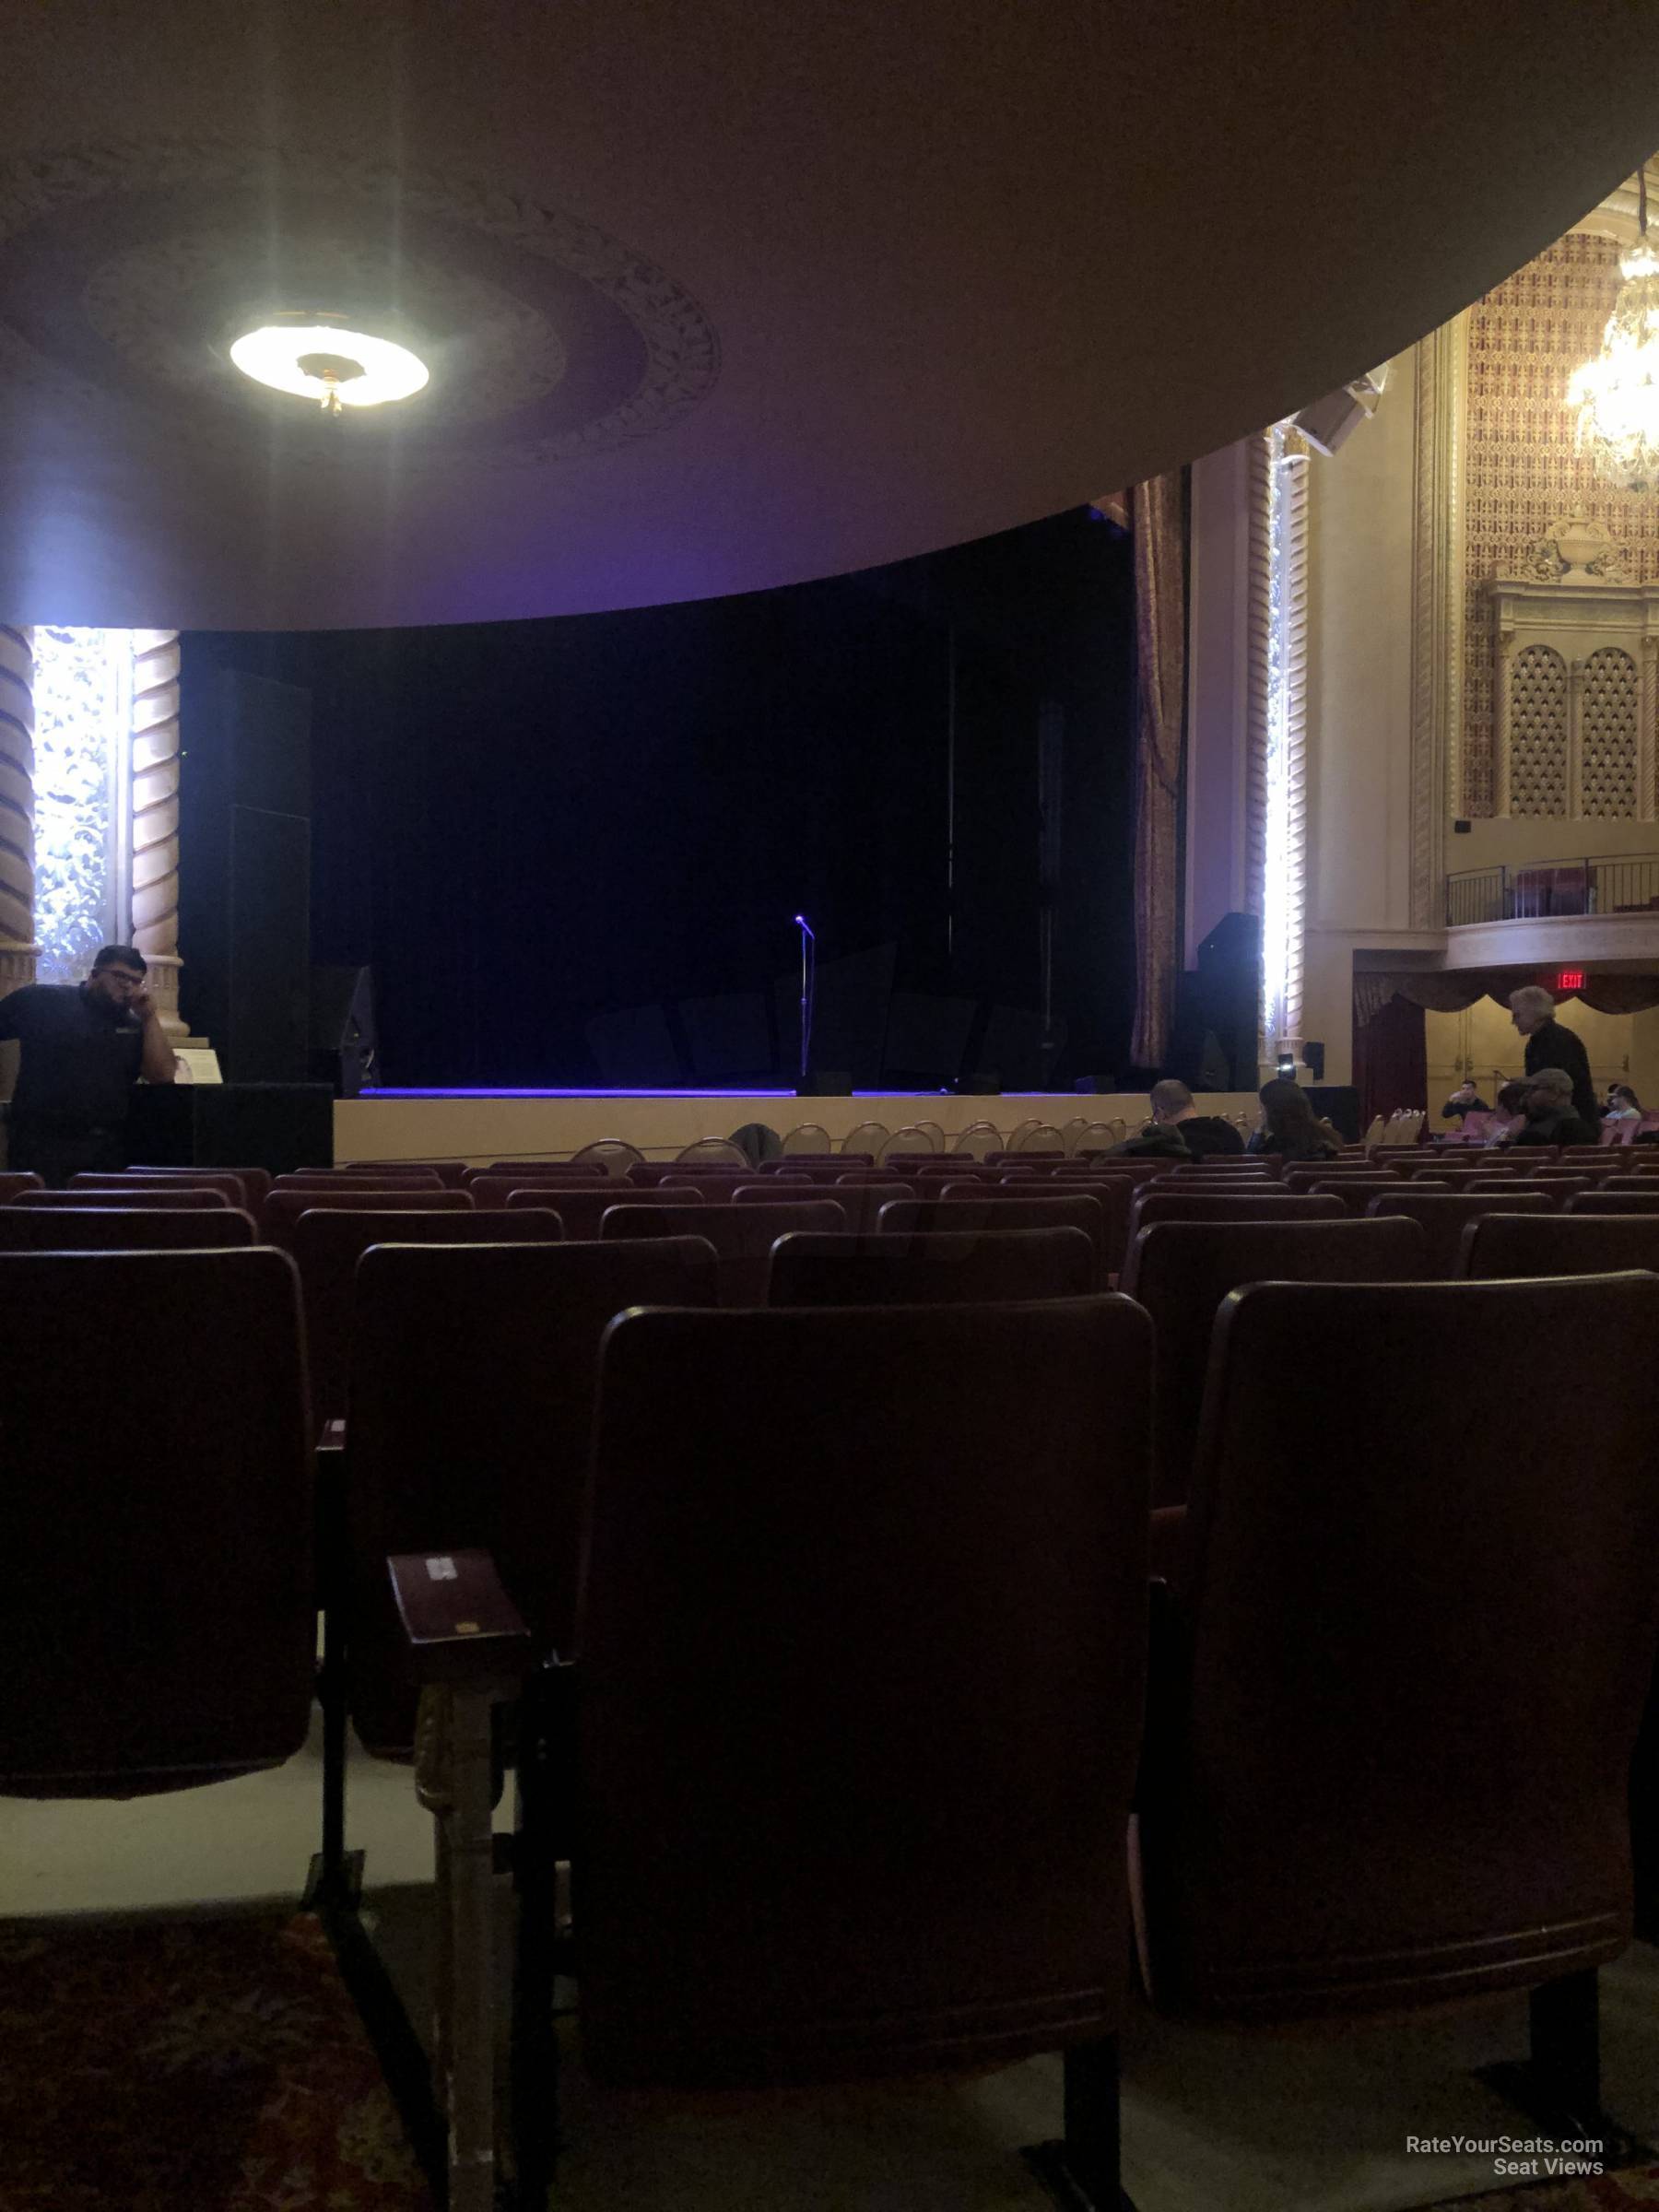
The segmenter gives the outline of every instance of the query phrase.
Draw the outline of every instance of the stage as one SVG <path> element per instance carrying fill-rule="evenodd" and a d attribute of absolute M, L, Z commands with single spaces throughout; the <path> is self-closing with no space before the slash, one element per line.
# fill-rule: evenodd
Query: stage
<path fill-rule="evenodd" d="M 698 1137 L 724 1137 L 747 1123 L 764 1123 L 782 1135 L 806 1124 L 825 1129 L 833 1148 L 860 1123 L 876 1122 L 889 1131 L 924 1120 L 945 1130 L 947 1147 L 973 1123 L 991 1122 L 1006 1137 L 1018 1124 L 1037 1119 L 1061 1128 L 1079 1117 L 1123 1122 L 1132 1134 L 1150 1113 L 1146 1093 L 1080 1094 L 1073 1092 L 964 1096 L 936 1092 L 863 1092 L 838 1098 L 801 1098 L 786 1089 L 564 1090 L 563 1089 L 408 1089 L 372 1090 L 334 1104 L 335 1161 L 456 1159 L 477 1165 L 511 1159 L 528 1160 L 564 1159 L 598 1137 L 621 1137 L 652 1159 L 670 1159 Z M 1197 1095 L 1200 1113 L 1247 1116 L 1253 1126 L 1258 1107 L 1254 1092 Z"/>

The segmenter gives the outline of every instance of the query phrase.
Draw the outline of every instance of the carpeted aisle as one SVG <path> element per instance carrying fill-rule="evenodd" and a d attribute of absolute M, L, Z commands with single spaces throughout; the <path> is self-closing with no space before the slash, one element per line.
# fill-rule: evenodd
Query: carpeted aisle
<path fill-rule="evenodd" d="M 0 1922 L 0 2212 L 431 2212 L 430 2198 L 406 2145 L 374 2055 L 316 1919 L 300 1915 L 176 1918 L 115 1924 Z"/>

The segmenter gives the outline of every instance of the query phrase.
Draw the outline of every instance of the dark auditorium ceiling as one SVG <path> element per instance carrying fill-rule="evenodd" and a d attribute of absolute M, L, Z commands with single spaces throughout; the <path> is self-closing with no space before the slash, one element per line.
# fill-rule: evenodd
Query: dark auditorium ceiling
<path fill-rule="evenodd" d="M 1318 396 L 1416 340 L 1562 233 L 1659 143 L 1659 9 L 1610 0 L 1496 12 L 1479 0 L 18 0 L 0 27 L 0 612 L 12 620 L 227 628 L 408 624 L 573 612 L 769 586 L 888 560 L 1027 522 L 1219 445 Z M 227 337 L 274 300 L 416 335 L 432 380 L 414 399 L 340 418 L 242 380 L 222 358 Z"/>

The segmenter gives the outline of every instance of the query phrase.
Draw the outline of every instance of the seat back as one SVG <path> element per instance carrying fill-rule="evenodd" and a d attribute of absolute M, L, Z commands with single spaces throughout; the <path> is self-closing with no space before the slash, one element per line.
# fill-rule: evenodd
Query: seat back
<path fill-rule="evenodd" d="M 534 1194 L 534 1204 L 557 1206 L 568 1192 L 577 1200 L 614 1198 L 618 1188 L 630 1191 L 634 1186 L 594 1170 L 575 1172 L 545 1171 L 475 1174 L 464 1185 L 478 1210 L 499 1210 L 506 1206 L 512 1194 L 521 1190 Z"/>
<path fill-rule="evenodd" d="M 374 1246 L 359 1261 L 347 1406 L 350 1709 L 360 1740 L 380 1755 L 402 1753 L 413 1740 L 415 1707 L 384 1562 L 389 1554 L 486 1548 L 493 1554 L 516 1606 L 546 1646 L 569 1656 L 601 1338 L 613 1315 L 634 1304 L 712 1305 L 718 1264 L 706 1241 L 679 1238 L 632 1242 Z"/>
<path fill-rule="evenodd" d="M 1287 1192 L 1275 1185 L 1260 1191 L 1215 1192 L 1184 1186 L 1173 1189 L 1162 1182 L 1136 1192 L 1129 1212 L 1128 1231 L 1130 1241 L 1143 1229 L 1157 1221 L 1178 1220 L 1225 1222 L 1256 1220 L 1317 1220 L 1340 1218 L 1345 1210 L 1341 1199 L 1329 1194 Z"/>
<path fill-rule="evenodd" d="M 17 1206 L 0 1207 L 0 1251 L 185 1250 L 245 1248 L 255 1242 L 255 1222 L 244 1210 L 227 1207 L 187 1209 L 171 1207 L 104 1206 L 96 1202 L 103 1194 L 86 1193 L 88 1203 L 80 1206 L 45 1208 Z"/>
<path fill-rule="evenodd" d="M 1155 2001 L 1173 2007 L 1265 2017 L 1400 2008 L 1534 1983 L 1593 1968 L 1622 1949 L 1631 1928 L 1629 1774 L 1659 1636 L 1659 1396 L 1650 1382 L 1659 1277 L 1625 1276 L 1364 1287 L 1258 1283 L 1225 1301 L 1213 1343 L 1182 1582 L 1139 1797 L 1145 1923 Z M 1333 1457 L 1287 1441 L 1288 1406 L 1299 1437 L 1333 1439 Z M 1569 1345 L 1573 1387 L 1552 1386 Z"/>
<path fill-rule="evenodd" d="M 1486 1216 L 1467 1225 L 1463 1233 L 1459 1273 L 1477 1280 L 1512 1276 L 1571 1276 L 1643 1268 L 1659 1272 L 1659 1210 L 1634 1214 L 1498 1214 Z"/>
<path fill-rule="evenodd" d="M 1654 1179 L 1649 1188 L 1630 1187 L 1626 1179 L 1618 1179 L 1621 1187 L 1608 1187 L 1574 1193 L 1566 1201 L 1562 1210 L 1571 1214 L 1634 1214 L 1659 1212 L 1659 1179 Z"/>
<path fill-rule="evenodd" d="M 260 1209 L 274 1182 L 273 1171 L 263 1166 L 234 1165 L 211 1171 L 233 1173 L 242 1184 L 245 1196 L 243 1201 L 257 1220 Z M 201 1171 L 192 1167 L 181 1167 L 134 1162 L 127 1172 L 140 1174 L 147 1178 L 178 1179 L 189 1182 Z"/>
<path fill-rule="evenodd" d="M 1554 1202 L 1549 1195 L 1535 1192 L 1477 1194 L 1406 1188 L 1380 1194 L 1370 1202 L 1366 1212 L 1371 1217 L 1404 1216 L 1418 1220 L 1425 1231 L 1424 1271 L 1429 1279 L 1448 1280 L 1458 1273 L 1465 1226 L 1483 1214 L 1500 1212 L 1533 1213 L 1553 1211 Z"/>
<path fill-rule="evenodd" d="M 909 1235 L 944 1231 L 961 1234 L 1069 1227 L 1085 1230 L 1096 1254 L 1096 1288 L 1117 1265 L 1127 1212 L 1127 1194 L 1108 1192 L 1025 1193 L 1017 1189 L 961 1187 L 952 1196 L 912 1198 L 883 1204 L 877 1216 L 880 1233 Z"/>
<path fill-rule="evenodd" d="M 685 1146 L 677 1156 L 677 1163 L 693 1166 L 731 1166 L 752 1174 L 752 1164 L 744 1149 L 732 1140 L 719 1137 L 704 1137 Z"/>
<path fill-rule="evenodd" d="M 41 1177 L 30 1171 L 2 1171 L 0 1174 L 0 1206 L 6 1206 L 22 1192 L 32 1190 L 44 1188 Z"/>
<path fill-rule="evenodd" d="M 991 1235 L 939 1233 L 913 1236 L 791 1234 L 779 1239 L 771 1253 L 769 1300 L 774 1307 L 1007 1301 L 1087 1295 L 1096 1281 L 1096 1258 L 1086 1231 L 1071 1228 L 1008 1230 Z"/>
<path fill-rule="evenodd" d="M 574 1241 L 597 1241 L 605 1214 L 614 1209 L 639 1205 L 676 1208 L 701 1202 L 696 1190 L 640 1187 L 605 1177 L 592 1191 L 570 1186 L 555 1192 L 533 1186 L 507 1194 L 506 1211 L 553 1209 L 562 1222 L 566 1238 Z"/>
<path fill-rule="evenodd" d="M 562 1241 L 564 1232 L 559 1215 L 545 1207 L 496 1213 L 486 1219 L 472 1211 L 318 1208 L 302 1213 L 293 1225 L 290 1246 L 300 1278 L 314 1425 L 344 1417 L 355 1310 L 355 1277 L 359 1259 L 371 1247 L 383 1243 L 451 1245 L 479 1242 L 547 1242 Z"/>
<path fill-rule="evenodd" d="M 599 1231 L 603 1240 L 688 1235 L 704 1237 L 720 1256 L 720 1304 L 729 1307 L 763 1305 L 766 1301 L 771 1250 L 777 1238 L 793 1231 L 844 1232 L 848 1226 L 846 1213 L 837 1201 L 817 1198 L 764 1205 L 697 1204 L 656 1214 L 650 1206 L 629 1207 L 606 1215 Z"/>
<path fill-rule="evenodd" d="M 1144 1305 L 1153 1318 L 1157 1348 L 1154 1407 L 1153 1502 L 1159 1508 L 1182 1504 L 1189 1495 L 1206 1366 L 1216 1315 L 1226 1295 L 1246 1283 L 1266 1279 L 1332 1282 L 1406 1280 L 1422 1277 L 1425 1236 L 1418 1224 L 1408 1221 L 1359 1221 L 1338 1216 L 1335 1218 L 1161 1219 L 1139 1230 L 1132 1242 L 1119 1287 Z"/>
<path fill-rule="evenodd" d="M 1385 1175 L 1333 1174 L 1317 1178 L 1312 1183 L 1297 1187 L 1312 1194 L 1335 1196 L 1350 1216 L 1363 1216 L 1373 1198 L 1390 1195 L 1404 1187 L 1400 1178 Z"/>
<path fill-rule="evenodd" d="M 7 1600 L 0 1609 L 0 1793 L 34 1795 L 131 1795 L 279 1764 L 298 1751 L 306 1738 L 315 1663 L 312 1474 L 306 1438 L 297 1281 L 284 1254 L 255 1251 L 0 1253 L 0 1402 L 5 1459 L 0 1515 L 7 1568 Z M 141 1331 L 139 1361 L 125 1355 Z"/>
<path fill-rule="evenodd" d="M 249 1207 L 251 1203 L 246 1184 L 240 1174 L 229 1171 L 195 1170 L 173 1171 L 152 1170 L 130 1170 L 117 1173 L 78 1172 L 71 1178 L 68 1187 L 72 1192 L 128 1191 L 149 1188 L 218 1190 L 231 1207 Z"/>
<path fill-rule="evenodd" d="M 425 1166 L 400 1166 L 379 1168 L 348 1164 L 329 1168 L 302 1169 L 284 1172 L 274 1179 L 273 1189 L 339 1185 L 386 1188 L 411 1185 L 426 1188 L 444 1187 L 435 1170 Z"/>
<path fill-rule="evenodd" d="M 1126 1300 L 1088 1299 L 1029 1304 L 711 1314 L 639 1312 L 614 1322 L 604 1345 L 590 1528 L 578 1622 L 580 1824 L 572 1881 L 582 1941 L 582 2043 L 592 2070 L 606 2081 L 737 2085 L 999 2063 L 1118 2024 L 1127 1991 L 1124 1830 L 1140 1733 L 1147 1555 L 1146 1444 L 1150 1325 Z"/>
<path fill-rule="evenodd" d="M 572 1155 L 573 1163 L 596 1163 L 606 1175 L 618 1178 L 625 1177 L 632 1167 L 642 1162 L 643 1155 L 632 1145 L 618 1138 L 602 1138 L 586 1144 Z"/>
<path fill-rule="evenodd" d="M 328 1188 L 314 1186 L 296 1189 L 276 1187 L 266 1199 L 262 1212 L 261 1228 L 265 1241 L 285 1247 L 291 1243 L 294 1224 L 307 1210 L 418 1211 L 451 1212 L 471 1215 L 474 1210 L 472 1196 L 466 1192 L 420 1186 L 394 1188 Z"/>
<path fill-rule="evenodd" d="M 142 1188 L 99 1191 L 95 1195 L 100 1207 L 134 1207 L 148 1211 L 167 1209 L 199 1211 L 226 1208 L 227 1201 L 223 1192 L 217 1190 L 147 1186 Z M 85 1206 L 92 1194 L 84 1190 L 58 1189 L 39 1189 L 20 1191 L 10 1203 L 17 1206 L 52 1208 Z"/>

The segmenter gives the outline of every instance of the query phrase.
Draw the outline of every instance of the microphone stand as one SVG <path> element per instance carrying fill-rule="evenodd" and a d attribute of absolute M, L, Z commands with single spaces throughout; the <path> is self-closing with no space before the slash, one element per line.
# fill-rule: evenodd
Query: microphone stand
<path fill-rule="evenodd" d="M 797 914 L 794 919 L 801 933 L 801 964 L 799 1085 L 797 1095 L 805 1095 L 810 1062 L 810 1043 L 816 974 L 816 935 L 803 915 Z"/>

